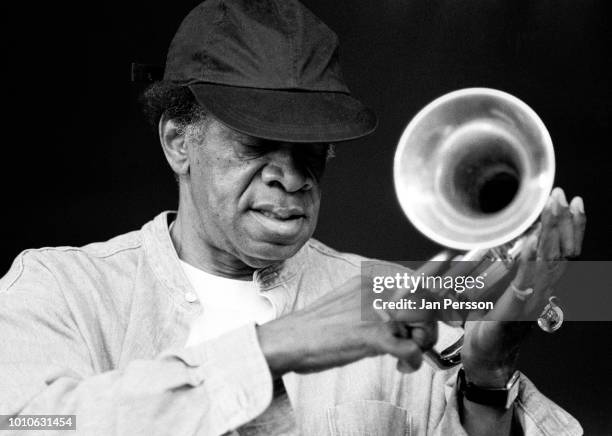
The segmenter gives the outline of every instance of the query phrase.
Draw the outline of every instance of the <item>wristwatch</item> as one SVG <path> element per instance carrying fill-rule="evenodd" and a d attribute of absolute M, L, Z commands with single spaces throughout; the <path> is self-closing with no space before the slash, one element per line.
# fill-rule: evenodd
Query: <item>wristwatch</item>
<path fill-rule="evenodd" d="M 464 397 L 472 402 L 493 407 L 500 408 L 509 409 L 512 405 L 518 396 L 520 372 L 516 370 L 504 387 L 498 388 L 487 388 L 481 387 L 467 381 L 465 375 L 464 369 L 460 368 L 458 374 L 458 390 Z"/>

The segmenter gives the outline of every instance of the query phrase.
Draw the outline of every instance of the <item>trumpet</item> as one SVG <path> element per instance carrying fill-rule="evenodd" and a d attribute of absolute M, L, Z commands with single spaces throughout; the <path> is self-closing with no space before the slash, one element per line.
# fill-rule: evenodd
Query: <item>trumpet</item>
<path fill-rule="evenodd" d="M 445 94 L 427 105 L 410 121 L 400 138 L 394 158 L 393 177 L 396 194 L 401 208 L 413 226 L 428 238 L 446 247 L 469 251 L 463 256 L 463 260 L 475 260 L 485 254 L 486 258 L 504 262 L 492 262 L 487 270 L 489 285 L 504 276 L 520 252 L 523 241 L 521 237 L 541 214 L 553 186 L 555 170 L 555 158 L 551 137 L 541 119 L 527 104 L 510 94 L 490 88 L 467 88 Z M 429 356 L 440 367 L 450 367 L 460 363 L 461 340 L 441 353 L 429 352 Z"/>

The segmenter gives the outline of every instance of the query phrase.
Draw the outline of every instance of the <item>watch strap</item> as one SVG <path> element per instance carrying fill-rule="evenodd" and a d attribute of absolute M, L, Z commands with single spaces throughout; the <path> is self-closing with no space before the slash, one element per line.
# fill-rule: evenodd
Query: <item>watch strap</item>
<path fill-rule="evenodd" d="M 493 407 L 500 408 L 509 409 L 512 405 L 518 396 L 520 372 L 515 371 L 505 386 L 498 388 L 487 388 L 478 386 L 466 380 L 464 368 L 460 368 L 458 375 L 458 389 L 465 398 L 472 402 Z"/>

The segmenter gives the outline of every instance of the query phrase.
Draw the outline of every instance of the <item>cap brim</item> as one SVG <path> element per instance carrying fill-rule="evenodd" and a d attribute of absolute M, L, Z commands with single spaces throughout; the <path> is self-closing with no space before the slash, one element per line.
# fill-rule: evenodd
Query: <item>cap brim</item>
<path fill-rule="evenodd" d="M 240 87 L 206 83 L 188 85 L 197 100 L 206 110 L 223 123 L 240 132 L 257 137 L 274 140 L 292 142 L 340 142 L 363 137 L 373 132 L 377 125 L 377 118 L 373 112 L 348 94 L 333 92 L 274 90 Z"/>

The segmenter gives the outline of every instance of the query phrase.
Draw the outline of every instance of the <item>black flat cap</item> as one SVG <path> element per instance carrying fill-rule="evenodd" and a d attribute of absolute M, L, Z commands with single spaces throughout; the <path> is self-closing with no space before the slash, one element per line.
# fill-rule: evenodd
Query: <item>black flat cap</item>
<path fill-rule="evenodd" d="M 215 117 L 233 129 L 257 137 L 288 142 L 338 142 L 362 137 L 374 131 L 377 121 L 374 113 L 351 95 L 343 79 L 338 58 L 338 38 L 328 27 L 297 0 L 207 0 L 190 12 L 180 26 L 169 48 L 164 75 L 164 79 L 190 88 L 199 103 Z"/>

